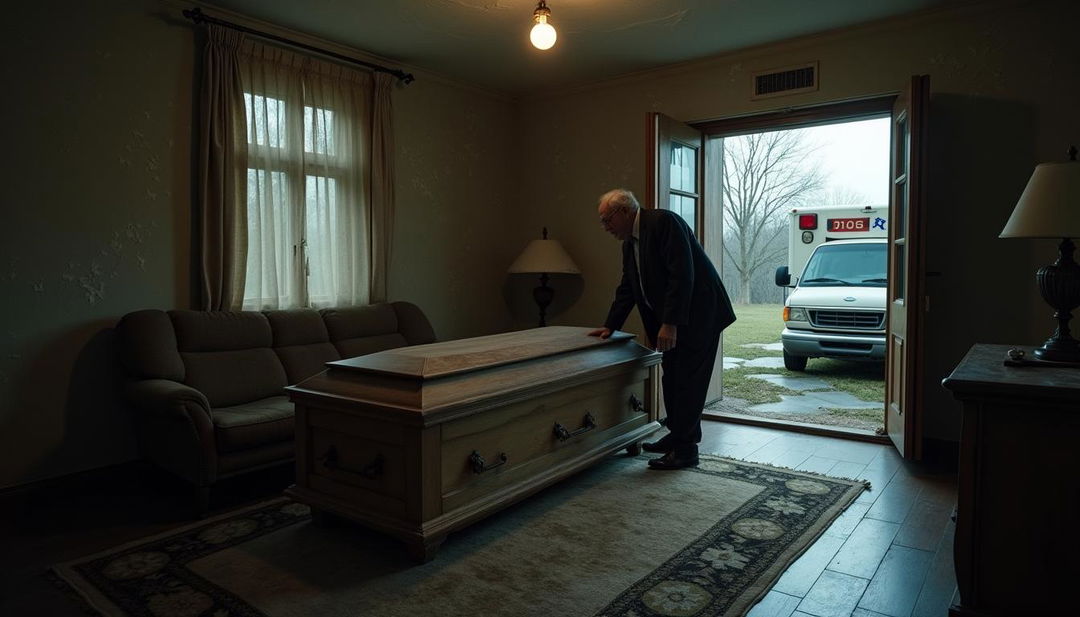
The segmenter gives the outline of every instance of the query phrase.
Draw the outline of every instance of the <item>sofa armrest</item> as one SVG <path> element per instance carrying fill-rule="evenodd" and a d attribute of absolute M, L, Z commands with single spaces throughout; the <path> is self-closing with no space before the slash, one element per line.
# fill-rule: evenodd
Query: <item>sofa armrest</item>
<path fill-rule="evenodd" d="M 137 419 L 145 456 L 162 466 L 200 486 L 206 486 L 216 480 L 217 455 L 215 434 L 210 405 L 202 392 L 178 382 L 164 379 L 147 379 L 129 383 L 126 389 L 127 398 L 141 418 Z"/>
<path fill-rule="evenodd" d="M 208 427 L 212 427 L 210 406 L 205 396 L 197 390 L 186 385 L 174 381 L 162 379 L 148 379 L 133 382 L 127 386 L 127 395 L 131 403 L 141 411 L 179 419 L 187 417 L 197 426 L 204 424 Z"/>

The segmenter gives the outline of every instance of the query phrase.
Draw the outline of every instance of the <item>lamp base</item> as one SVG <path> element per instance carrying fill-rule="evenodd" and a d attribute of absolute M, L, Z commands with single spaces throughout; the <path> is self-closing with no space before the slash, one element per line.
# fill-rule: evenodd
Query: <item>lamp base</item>
<path fill-rule="evenodd" d="M 554 290 L 547 285 L 549 278 L 548 273 L 542 273 L 540 277 L 541 285 L 533 289 L 534 298 L 539 310 L 539 327 L 546 327 L 546 309 L 553 299 Z"/>
<path fill-rule="evenodd" d="M 1041 347 L 1033 349 L 1033 354 L 1037 359 L 1050 362 L 1076 363 L 1080 363 L 1080 343 L 1074 339 L 1064 339 L 1048 339 Z"/>
<path fill-rule="evenodd" d="M 1072 316 L 1071 312 L 1080 304 L 1080 267 L 1073 258 L 1075 246 L 1069 238 L 1063 238 L 1059 246 L 1059 255 L 1055 263 L 1041 268 L 1036 275 L 1037 283 L 1043 298 L 1055 311 L 1054 316 L 1058 323 L 1054 333 L 1042 346 L 1034 350 L 1033 355 L 1040 360 L 1055 362 L 1080 362 L 1080 342 L 1072 337 L 1069 325 Z"/>

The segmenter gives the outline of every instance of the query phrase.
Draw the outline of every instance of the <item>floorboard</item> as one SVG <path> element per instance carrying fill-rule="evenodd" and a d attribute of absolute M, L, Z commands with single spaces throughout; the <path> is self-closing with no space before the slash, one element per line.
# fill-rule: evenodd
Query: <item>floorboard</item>
<path fill-rule="evenodd" d="M 772 464 L 812 472 L 870 480 L 874 489 L 862 494 L 788 570 L 749 615 L 753 617 L 829 617 L 833 615 L 872 617 L 902 612 L 913 617 L 943 616 L 956 595 L 952 558 L 953 523 L 948 519 L 956 500 L 955 472 L 930 470 L 903 461 L 892 446 L 723 422 L 705 421 L 701 450 L 736 459 Z M 73 476 L 43 486 L 0 493 L 0 584 L 0 615 L 83 616 L 79 605 L 58 589 L 43 575 L 50 566 L 190 522 L 188 494 L 183 484 L 145 464 L 135 463 Z M 220 482 L 213 495 L 210 514 L 224 512 L 277 495 L 291 482 L 292 466 L 285 466 Z M 904 570 L 913 563 L 922 570 L 916 576 Z M 907 598 L 892 604 L 889 598 Z"/>

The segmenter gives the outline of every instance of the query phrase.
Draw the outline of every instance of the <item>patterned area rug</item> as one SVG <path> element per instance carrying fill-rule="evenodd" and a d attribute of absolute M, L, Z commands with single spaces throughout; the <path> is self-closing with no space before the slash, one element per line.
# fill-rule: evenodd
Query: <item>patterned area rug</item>
<path fill-rule="evenodd" d="M 786 569 L 858 495 L 865 483 L 704 455 L 699 469 L 664 472 L 646 469 L 645 458 L 614 457 L 450 536 L 433 562 L 420 565 L 410 562 L 397 541 L 345 522 L 316 527 L 306 506 L 281 498 L 55 567 L 54 571 L 92 608 L 104 615 L 201 616 L 299 616 L 303 615 L 415 617 L 428 615 L 585 616 L 743 616 Z"/>

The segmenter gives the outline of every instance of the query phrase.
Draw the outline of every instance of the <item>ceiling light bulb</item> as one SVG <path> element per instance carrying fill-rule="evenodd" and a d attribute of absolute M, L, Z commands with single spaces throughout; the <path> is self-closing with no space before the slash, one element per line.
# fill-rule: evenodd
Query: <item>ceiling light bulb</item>
<path fill-rule="evenodd" d="M 553 26 L 547 23 L 550 12 L 546 5 L 546 0 L 540 0 L 539 4 L 534 12 L 534 19 L 536 23 L 530 31 L 530 40 L 535 47 L 541 50 L 546 50 L 551 48 L 557 40 L 557 34 Z"/>

